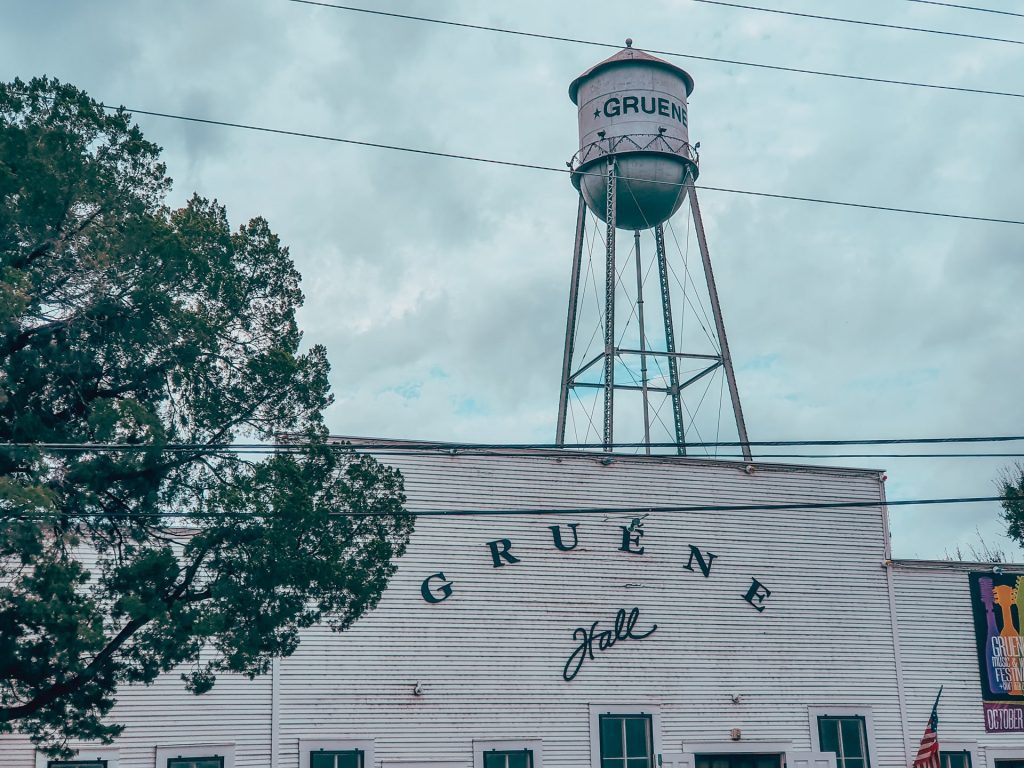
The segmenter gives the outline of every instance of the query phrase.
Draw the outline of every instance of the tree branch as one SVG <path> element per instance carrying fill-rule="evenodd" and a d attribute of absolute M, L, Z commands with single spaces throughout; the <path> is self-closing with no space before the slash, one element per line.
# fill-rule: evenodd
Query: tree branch
<path fill-rule="evenodd" d="M 93 679 L 109 665 L 120 648 L 143 627 L 157 617 L 150 615 L 131 619 L 81 672 L 66 681 L 52 685 L 29 701 L 19 705 L 0 709 L 0 722 L 6 722 L 31 715 L 64 696 L 76 692 Z M 168 609 L 176 602 L 194 603 L 210 597 L 212 593 L 209 588 L 195 592 L 188 591 L 211 547 L 207 546 L 201 550 L 185 571 L 184 578 L 163 601 Z"/>

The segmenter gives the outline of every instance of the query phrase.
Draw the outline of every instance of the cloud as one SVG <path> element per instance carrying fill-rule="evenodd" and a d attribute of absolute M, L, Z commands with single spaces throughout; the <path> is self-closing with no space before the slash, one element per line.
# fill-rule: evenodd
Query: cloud
<path fill-rule="evenodd" d="M 327 344 L 337 402 L 328 413 L 332 430 L 350 434 L 495 442 L 546 441 L 553 439 L 576 201 L 566 176 L 185 123 L 139 116 L 147 136 L 163 146 L 179 203 L 195 190 L 225 203 L 234 223 L 263 214 L 293 251 L 308 299 L 300 317 L 307 342 Z M 1020 383 L 1024 375 L 1024 266 L 1019 228 L 759 199 L 706 191 L 701 202 L 750 434 L 755 439 L 910 436 L 1020 432 L 1024 417 Z M 558 166 L 575 152 L 575 112 L 566 95 L 567 83 L 610 50 L 309 8 L 290 3 L 135 3 L 130 7 L 41 0 L 9 8 L 0 36 L 0 68 L 6 78 L 52 73 L 114 103 L 347 138 Z M 1024 195 L 1024 143 L 1015 100 L 912 89 L 681 60 L 695 77 L 690 136 L 701 141 L 703 184 L 1015 218 Z M 524 1 L 508 7 L 459 1 L 423 11 L 453 19 L 614 42 L 632 36 L 637 46 L 875 76 L 1022 91 L 1020 47 L 766 16 L 672 0 L 641 4 Z M 1004 459 L 840 459 L 840 464 L 889 465 L 892 498 L 986 495 Z M 893 510 L 896 555 L 934 556 L 974 539 L 976 527 L 998 538 L 996 510 L 991 506 Z M 882 21 L 999 32 L 994 21 L 873 0 L 858 5 L 858 15 Z M 712 378 L 693 432 L 729 431 L 715 419 L 722 385 Z M 683 282 L 681 253 L 696 246 L 679 219 L 676 269 Z M 705 342 L 694 311 L 684 341 L 688 349 Z M 702 273 L 690 250 L 692 276 Z"/>

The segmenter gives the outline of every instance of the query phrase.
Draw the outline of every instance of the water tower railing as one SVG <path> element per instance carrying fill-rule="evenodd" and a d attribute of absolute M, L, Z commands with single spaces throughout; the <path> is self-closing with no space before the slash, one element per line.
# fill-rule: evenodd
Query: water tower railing
<path fill-rule="evenodd" d="M 576 153 L 568 164 L 571 171 L 575 172 L 584 166 L 598 159 L 611 155 L 632 152 L 657 152 L 669 154 L 687 159 L 695 164 L 699 164 L 699 156 L 695 148 L 685 141 L 659 133 L 657 134 L 630 134 L 601 138 L 583 147 Z"/>

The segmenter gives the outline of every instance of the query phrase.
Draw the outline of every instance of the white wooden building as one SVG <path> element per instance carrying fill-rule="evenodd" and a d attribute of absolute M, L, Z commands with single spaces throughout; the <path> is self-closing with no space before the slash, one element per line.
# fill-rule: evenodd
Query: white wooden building
<path fill-rule="evenodd" d="M 381 459 L 402 469 L 411 511 L 476 510 L 478 514 L 422 517 L 380 605 L 342 635 L 321 628 L 305 634 L 299 650 L 259 680 L 221 677 L 211 693 L 195 698 L 173 673 L 149 687 L 124 689 L 112 717 L 128 726 L 112 747 L 82 746 L 80 768 L 767 768 L 894 768 L 906 766 L 917 747 L 939 685 L 945 685 L 939 732 L 947 768 L 1020 768 L 1024 763 L 1024 733 L 985 734 L 966 570 L 961 564 L 891 562 L 882 474 L 875 471 L 556 451 L 462 450 L 388 450 L 392 441 L 380 441 Z M 20 736 L 0 739 L 0 766 L 55 767 Z M 859 503 L 859 506 L 795 510 L 784 505 Z"/>

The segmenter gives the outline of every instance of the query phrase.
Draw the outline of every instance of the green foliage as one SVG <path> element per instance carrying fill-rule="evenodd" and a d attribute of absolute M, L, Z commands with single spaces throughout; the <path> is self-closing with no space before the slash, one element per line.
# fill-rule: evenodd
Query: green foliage
<path fill-rule="evenodd" d="M 330 401 L 326 352 L 318 345 L 301 354 L 295 311 L 303 299 L 292 260 L 264 219 L 256 218 L 232 233 L 224 207 L 196 195 L 179 211 L 164 204 L 170 184 L 156 146 L 145 140 L 126 112 L 107 112 L 80 91 L 53 79 L 0 85 L 0 646 L 0 732 L 20 730 L 53 754 L 65 754 L 68 739 L 112 739 L 121 728 L 107 719 L 119 685 L 152 682 L 160 673 L 185 664 L 185 683 L 198 694 L 211 688 L 219 672 L 265 673 L 273 656 L 293 653 L 302 629 L 320 621 L 342 630 L 377 602 L 411 533 L 400 475 L 369 458 L 327 446 L 322 414 Z M 297 449 L 255 456 L 223 450 L 235 440 L 271 441 L 283 433 L 300 437 Z M 132 450 L 56 452 L 34 448 L 33 444 L 119 443 Z"/>
<path fill-rule="evenodd" d="M 1011 468 L 1007 468 L 997 482 L 1000 494 L 1003 498 L 1001 503 L 1003 508 L 1002 516 L 1007 525 L 1007 535 L 1024 547 L 1024 464 L 1019 463 Z"/>

